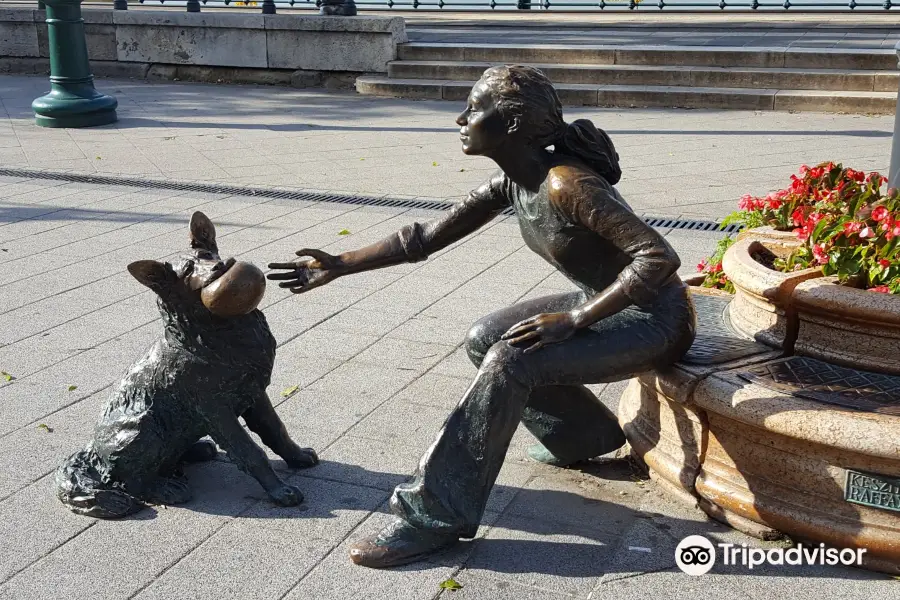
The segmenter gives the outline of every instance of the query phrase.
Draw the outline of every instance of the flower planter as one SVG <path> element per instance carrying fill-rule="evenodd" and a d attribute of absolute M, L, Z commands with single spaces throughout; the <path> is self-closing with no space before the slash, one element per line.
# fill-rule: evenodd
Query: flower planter
<path fill-rule="evenodd" d="M 799 283 L 794 291 L 792 300 L 799 324 L 795 353 L 850 367 L 885 373 L 900 374 L 900 298 L 890 294 L 883 294 L 840 285 L 833 276 Z"/>
<path fill-rule="evenodd" d="M 705 425 L 703 459 L 694 487 L 699 498 L 700 507 L 711 516 L 753 536 L 769 538 L 780 532 L 800 541 L 825 544 L 840 548 L 867 548 L 866 567 L 892 573 L 900 573 L 900 511 L 867 506 L 845 500 L 851 471 L 888 479 L 900 477 L 900 416 L 843 408 L 825 402 L 799 397 L 741 378 L 744 368 L 712 375 L 699 384 L 691 399 L 695 411 L 702 416 Z M 752 369 L 758 373 L 786 362 L 782 359 Z M 800 367 L 815 371 L 814 362 Z"/>
<path fill-rule="evenodd" d="M 735 297 L 729 308 L 729 317 L 731 326 L 741 334 L 770 346 L 789 351 L 796 333 L 791 326 L 787 314 L 791 296 L 795 287 L 801 282 L 822 276 L 821 269 L 813 268 L 791 273 L 778 272 L 756 260 L 762 256 L 786 257 L 800 243 L 795 240 L 790 242 L 761 239 L 748 237 L 737 242 L 726 252 L 722 262 L 724 271 L 735 287 Z"/>

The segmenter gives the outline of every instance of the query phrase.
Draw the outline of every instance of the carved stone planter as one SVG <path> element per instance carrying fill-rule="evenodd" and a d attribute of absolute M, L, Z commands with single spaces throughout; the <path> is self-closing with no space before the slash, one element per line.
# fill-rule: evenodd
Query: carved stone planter
<path fill-rule="evenodd" d="M 799 323 L 795 353 L 817 358 L 841 365 L 887 373 L 900 374 L 900 299 L 894 296 L 838 285 L 835 278 L 829 277 L 803 282 L 797 286 L 792 297 Z"/>
<path fill-rule="evenodd" d="M 773 347 L 789 350 L 795 334 L 786 313 L 793 290 L 801 282 L 822 276 L 820 268 L 813 268 L 791 273 L 780 273 L 761 261 L 784 257 L 797 247 L 798 241 L 778 241 L 746 237 L 733 245 L 723 256 L 723 270 L 735 286 L 736 294 L 728 312 L 728 317 L 735 330 L 741 334 Z"/>
<path fill-rule="evenodd" d="M 838 285 L 817 268 L 785 275 L 764 264 L 793 250 L 798 241 L 750 234 L 734 244 L 724 256 L 723 267 L 737 290 L 734 296 L 699 286 L 703 276 L 688 277 L 698 315 L 698 338 L 688 354 L 672 367 L 643 374 L 630 382 L 619 403 L 619 418 L 635 457 L 644 462 L 653 478 L 665 491 L 745 533 L 768 540 L 786 536 L 798 541 L 841 548 L 865 548 L 864 567 L 898 575 L 900 570 L 900 298 Z"/>
<path fill-rule="evenodd" d="M 900 572 L 900 460 L 900 406 L 897 394 L 900 379 L 841 368 L 806 357 L 794 357 L 715 374 L 699 384 L 691 401 L 706 425 L 704 459 L 694 486 L 701 506 L 708 514 L 754 536 L 768 538 L 783 533 L 794 539 L 842 548 L 867 548 L 866 567 L 893 573 Z"/>

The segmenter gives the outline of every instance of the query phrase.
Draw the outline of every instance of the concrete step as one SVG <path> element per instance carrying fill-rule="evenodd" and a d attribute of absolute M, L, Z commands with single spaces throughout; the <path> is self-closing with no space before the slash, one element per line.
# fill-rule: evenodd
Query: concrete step
<path fill-rule="evenodd" d="M 564 84 L 683 86 L 729 88 L 780 89 L 847 91 L 873 91 L 896 92 L 900 83 L 900 73 L 893 71 L 777 68 L 672 66 L 556 64 L 538 64 L 532 65 L 539 68 L 556 84 Z M 403 60 L 388 63 L 388 77 L 400 79 L 428 79 L 476 81 L 488 67 L 502 63 L 451 61 L 421 61 Z"/>
<path fill-rule="evenodd" d="M 414 61 L 445 61 L 541 64 L 620 65 L 735 67 L 862 70 L 897 71 L 897 57 L 893 49 L 790 48 L 777 46 L 755 47 L 709 47 L 662 45 L 654 46 L 583 46 L 439 43 L 410 43 L 399 46 L 399 59 Z"/>
<path fill-rule="evenodd" d="M 840 112 L 862 114 L 893 114 L 897 100 L 897 92 L 855 91 L 835 91 L 780 89 L 670 86 L 600 85 L 566 83 L 555 85 L 563 104 L 569 106 L 593 106 L 627 108 L 685 108 Z M 365 95 L 407 98 L 464 101 L 476 80 L 458 81 L 442 79 L 397 79 L 379 76 L 365 76 L 357 79 L 356 86 L 358 92 Z"/>

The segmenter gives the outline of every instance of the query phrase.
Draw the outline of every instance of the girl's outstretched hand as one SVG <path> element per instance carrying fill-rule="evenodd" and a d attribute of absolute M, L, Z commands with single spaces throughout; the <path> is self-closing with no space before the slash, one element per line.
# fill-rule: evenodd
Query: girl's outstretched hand
<path fill-rule="evenodd" d="M 529 353 L 535 351 L 548 344 L 560 342 L 572 337 L 578 331 L 573 315 L 567 312 L 540 314 L 520 322 L 509 329 L 501 338 L 514 346 L 525 347 L 524 352 Z"/>
<path fill-rule="evenodd" d="M 285 272 L 275 272 L 267 275 L 268 280 L 279 281 L 279 287 L 290 289 L 294 293 L 302 293 L 323 285 L 346 273 L 346 269 L 340 258 L 316 249 L 301 249 L 296 252 L 297 257 L 307 257 L 284 263 L 271 263 L 267 266 L 271 269 L 283 270 Z"/>

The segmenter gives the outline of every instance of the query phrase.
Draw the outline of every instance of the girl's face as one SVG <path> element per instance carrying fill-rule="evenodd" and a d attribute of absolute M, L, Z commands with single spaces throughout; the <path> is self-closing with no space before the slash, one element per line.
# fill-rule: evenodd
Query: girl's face
<path fill-rule="evenodd" d="M 473 87 L 468 98 L 466 110 L 455 120 L 460 127 L 460 136 L 463 152 L 468 155 L 489 155 L 504 143 L 508 134 L 508 128 L 495 103 L 490 87 L 482 80 Z"/>

